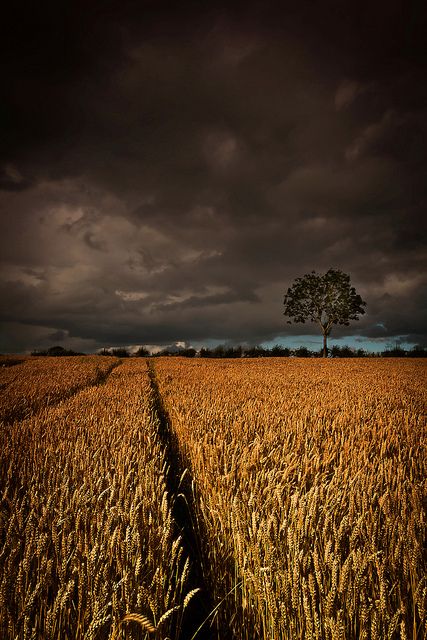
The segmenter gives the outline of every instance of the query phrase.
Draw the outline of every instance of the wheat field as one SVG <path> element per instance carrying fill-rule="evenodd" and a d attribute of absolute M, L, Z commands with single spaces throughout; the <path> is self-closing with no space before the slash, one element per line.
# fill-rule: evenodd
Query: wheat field
<path fill-rule="evenodd" d="M 190 594 L 186 588 L 189 565 L 173 522 L 165 478 L 166 459 L 159 437 L 145 361 L 123 364 L 114 370 L 104 384 L 82 390 L 72 397 L 25 420 L 2 426 L 0 434 L 0 638 L 5 639 L 56 639 L 145 638 L 155 630 L 158 638 L 164 638 L 177 627 Z"/>
<path fill-rule="evenodd" d="M 36 411 L 71 395 L 81 388 L 101 382 L 120 361 L 116 358 L 105 358 L 98 356 L 90 357 L 70 357 L 65 364 L 62 358 L 48 357 L 30 359 L 26 358 L 17 366 L 6 366 L 10 358 L 4 357 L 0 359 L 0 366 L 3 361 L 5 366 L 0 368 L 0 421 L 7 422 L 27 417 Z"/>
<path fill-rule="evenodd" d="M 228 636 L 241 640 L 254 638 L 283 639 L 371 640 L 426 638 L 426 441 L 425 418 L 426 367 L 424 361 L 351 360 L 347 361 L 289 360 L 216 361 L 163 359 L 157 365 L 159 385 L 176 435 L 177 445 L 194 480 L 194 499 L 201 533 L 205 566 L 216 601 L 231 593 L 217 613 L 217 628 L 230 630 Z"/>
<path fill-rule="evenodd" d="M 0 370 L 2 387 L 0 435 L 0 638 L 7 640 L 70 639 L 243 640 L 419 640 L 427 638 L 426 443 L 426 365 L 423 360 L 361 359 L 324 361 L 305 359 L 212 360 L 173 358 L 141 359 L 39 358 Z M 200 632 L 185 623 L 186 613 L 197 605 L 201 587 L 209 592 L 211 609 Z M 178 493 L 184 495 L 198 547 L 189 548 L 175 518 Z M 196 563 L 201 565 L 203 584 L 197 584 Z"/>

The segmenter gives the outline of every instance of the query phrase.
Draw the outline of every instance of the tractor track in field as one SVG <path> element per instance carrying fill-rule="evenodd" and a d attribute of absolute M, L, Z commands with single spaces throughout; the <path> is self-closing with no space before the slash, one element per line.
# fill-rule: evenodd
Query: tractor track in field
<path fill-rule="evenodd" d="M 172 498 L 171 503 L 172 514 L 178 534 L 182 536 L 182 543 L 185 554 L 189 557 L 191 565 L 188 590 L 200 588 L 199 592 L 193 597 L 184 613 L 184 617 L 178 640 L 191 640 L 194 636 L 196 640 L 215 640 L 217 636 L 210 627 L 214 604 L 212 596 L 204 578 L 201 540 L 198 532 L 197 519 L 190 487 L 191 483 L 188 473 L 188 468 L 184 465 L 179 447 L 173 432 L 169 415 L 164 405 L 157 381 L 153 360 L 147 359 L 148 373 L 154 400 L 154 407 L 159 423 L 159 438 L 164 449 L 168 467 L 166 482 L 168 491 Z M 186 476 L 184 483 L 182 480 L 184 472 Z"/>
<path fill-rule="evenodd" d="M 71 389 L 67 392 L 57 398 L 48 396 L 47 402 L 34 405 L 35 406 L 27 406 L 20 408 L 14 407 L 11 411 L 4 414 L 4 416 L 0 416 L 0 421 L 3 427 L 7 427 L 11 425 L 15 422 L 24 420 L 35 416 L 43 410 L 52 408 L 58 405 L 62 402 L 70 399 L 83 390 L 98 386 L 105 384 L 113 370 L 122 364 L 122 360 L 113 363 L 105 372 L 98 371 L 98 375 L 91 383 Z M 8 383 L 0 391 L 6 392 Z"/>

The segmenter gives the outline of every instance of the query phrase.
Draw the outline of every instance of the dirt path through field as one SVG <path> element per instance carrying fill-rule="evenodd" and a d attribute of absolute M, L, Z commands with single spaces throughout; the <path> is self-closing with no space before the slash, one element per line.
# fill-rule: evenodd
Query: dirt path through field
<path fill-rule="evenodd" d="M 186 610 L 180 636 L 180 640 L 192 640 L 194 635 L 196 640 L 211 640 L 215 637 L 210 628 L 210 624 L 215 606 L 210 592 L 203 575 L 202 547 L 200 537 L 200 529 L 193 503 L 192 482 L 188 469 L 184 462 L 171 426 L 170 419 L 159 390 L 154 363 L 152 359 L 147 359 L 148 371 L 155 403 L 154 407 L 159 421 L 159 436 L 164 448 L 168 462 L 166 481 L 172 504 L 172 512 L 178 532 L 182 537 L 183 547 L 191 562 L 191 569 L 189 585 L 190 589 L 200 588 L 200 592 L 194 597 Z"/>
<path fill-rule="evenodd" d="M 32 398 L 28 398 L 23 390 L 19 388 L 20 384 L 18 379 L 17 391 L 13 389 L 13 384 L 16 380 L 0 385 L 0 421 L 4 427 L 16 421 L 22 420 L 36 415 L 45 409 L 53 407 L 66 400 L 68 400 L 84 389 L 102 385 L 106 382 L 113 370 L 122 364 L 122 360 L 115 360 L 103 369 L 97 366 L 95 370 L 96 374 L 93 379 L 83 384 L 78 383 L 74 386 L 49 393 L 45 396 L 35 396 Z"/>

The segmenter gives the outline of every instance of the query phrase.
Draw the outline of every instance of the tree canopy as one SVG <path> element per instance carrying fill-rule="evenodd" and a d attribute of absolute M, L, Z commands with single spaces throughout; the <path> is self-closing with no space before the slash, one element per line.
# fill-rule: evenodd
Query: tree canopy
<path fill-rule="evenodd" d="M 293 285 L 288 289 L 284 299 L 285 310 L 284 315 L 290 318 L 287 323 L 303 323 L 307 321 L 316 322 L 321 328 L 324 340 L 323 349 L 323 356 L 327 356 L 327 338 L 334 324 L 349 325 L 351 320 L 358 320 L 360 315 L 365 313 L 364 308 L 366 304 L 350 283 L 350 276 L 340 270 L 331 268 L 324 275 L 318 274 L 314 271 L 296 279 Z"/>

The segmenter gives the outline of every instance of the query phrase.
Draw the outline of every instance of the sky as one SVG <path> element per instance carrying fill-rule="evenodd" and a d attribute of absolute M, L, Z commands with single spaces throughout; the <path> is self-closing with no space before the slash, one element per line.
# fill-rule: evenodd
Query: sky
<path fill-rule="evenodd" d="M 348 3 L 341 0 L 226 3 L 78 0 L 60 3 L 14 3 L 1 19 L 0 172 L 0 352 L 24 352 L 56 345 L 87 352 L 110 346 L 148 345 L 285 344 L 322 345 L 316 325 L 286 324 L 282 298 L 295 278 L 312 271 L 343 270 L 367 304 L 366 314 L 346 327 L 334 327 L 331 341 L 379 351 L 394 343 L 427 345 L 426 209 L 427 199 L 427 27 L 425 3 L 393 0 Z"/>

